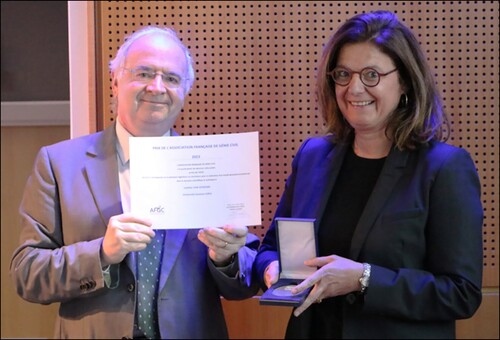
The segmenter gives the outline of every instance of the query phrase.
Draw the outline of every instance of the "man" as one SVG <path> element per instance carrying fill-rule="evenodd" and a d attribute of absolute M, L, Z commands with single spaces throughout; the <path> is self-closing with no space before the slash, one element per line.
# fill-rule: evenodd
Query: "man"
<path fill-rule="evenodd" d="M 198 230 L 153 230 L 149 219 L 130 213 L 128 136 L 176 136 L 172 128 L 183 107 L 184 100 L 194 81 L 193 65 L 188 51 L 172 30 L 146 26 L 129 37 L 110 64 L 113 92 L 117 116 L 116 123 L 104 131 L 42 148 L 36 158 L 33 172 L 28 180 L 20 208 L 22 228 L 20 245 L 14 252 L 10 269 L 18 294 L 28 301 L 44 304 L 61 302 L 54 338 L 228 338 L 220 297 L 231 299 L 245 299 L 257 293 L 258 287 L 251 279 L 251 267 L 260 241 L 244 227 L 228 225 L 220 228 L 206 228 Z M 141 260 L 155 249 L 160 250 L 156 257 L 159 273 L 143 264 Z M 147 285 L 147 276 L 151 278 L 153 296 L 141 295 L 141 288 Z"/>

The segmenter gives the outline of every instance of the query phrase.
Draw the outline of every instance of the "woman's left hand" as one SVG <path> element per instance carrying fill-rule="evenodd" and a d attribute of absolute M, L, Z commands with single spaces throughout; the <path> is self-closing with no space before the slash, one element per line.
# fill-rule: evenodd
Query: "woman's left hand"
<path fill-rule="evenodd" d="M 292 289 L 292 293 L 297 294 L 309 287 L 314 286 L 310 293 L 304 302 L 294 310 L 294 315 L 298 316 L 309 307 L 312 303 L 321 303 L 322 299 L 343 295 L 360 290 L 360 286 L 359 279 L 362 275 L 363 269 L 363 264 L 352 260 L 335 255 L 320 257 L 305 261 L 306 265 L 319 268 L 318 270 Z"/>

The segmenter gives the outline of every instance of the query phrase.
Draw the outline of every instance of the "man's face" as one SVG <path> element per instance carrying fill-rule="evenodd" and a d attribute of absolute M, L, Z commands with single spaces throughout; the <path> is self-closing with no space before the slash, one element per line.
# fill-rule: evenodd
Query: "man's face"
<path fill-rule="evenodd" d="M 140 38 L 131 45 L 125 60 L 123 68 L 117 69 L 113 75 L 113 91 L 117 104 L 117 115 L 121 124 L 134 136 L 160 136 L 165 134 L 174 124 L 182 109 L 187 92 L 186 87 L 186 79 L 188 75 L 188 67 L 186 57 L 182 49 L 177 42 L 162 34 L 152 34 Z M 180 82 L 176 86 L 176 81 Z"/>

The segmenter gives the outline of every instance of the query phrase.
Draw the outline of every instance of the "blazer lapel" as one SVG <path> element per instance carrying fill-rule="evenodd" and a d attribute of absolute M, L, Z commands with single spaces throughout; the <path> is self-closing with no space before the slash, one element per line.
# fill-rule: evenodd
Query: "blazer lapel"
<path fill-rule="evenodd" d="M 96 139 L 92 145 L 88 148 L 87 155 L 87 160 L 85 166 L 85 173 L 92 193 L 101 217 L 103 223 L 106 227 L 110 217 L 122 213 L 118 174 L 116 150 L 116 136 L 114 127 L 110 127 L 101 134 L 96 135 Z"/>
<path fill-rule="evenodd" d="M 393 148 L 388 156 L 380 175 L 371 194 L 355 229 L 351 243 L 350 258 L 357 259 L 364 242 L 368 234 L 386 201 L 389 198 L 390 194 L 402 175 L 403 171 L 408 159 L 409 153 Z"/>
<path fill-rule="evenodd" d="M 326 181 L 315 181 L 315 188 L 313 192 L 320 193 L 319 200 L 316 205 L 316 209 L 313 216 L 317 216 L 322 217 L 335 182 L 338 176 L 347 148 L 351 146 L 347 145 L 349 144 L 339 143 L 328 155 L 325 159 L 325 161 L 312 178 L 326 178 Z M 321 221 L 317 220 L 315 224 L 315 230 L 317 235 Z M 319 195 L 313 195 L 312 197 L 318 196 Z"/>
<path fill-rule="evenodd" d="M 101 217 L 105 230 L 110 217 L 123 213 L 119 183 L 116 148 L 117 138 L 114 125 L 105 130 L 100 134 L 96 135 L 96 139 L 87 150 L 87 159 L 85 167 L 85 173 L 92 193 Z M 125 258 L 125 262 L 133 274 L 136 275 L 136 259 L 135 252 L 131 252 Z"/>

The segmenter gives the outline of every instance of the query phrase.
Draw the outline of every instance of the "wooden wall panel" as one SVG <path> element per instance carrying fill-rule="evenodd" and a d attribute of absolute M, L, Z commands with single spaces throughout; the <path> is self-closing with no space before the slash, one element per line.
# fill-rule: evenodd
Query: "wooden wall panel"
<path fill-rule="evenodd" d="M 499 3 L 491 1 L 207 1 L 103 1 L 96 3 L 97 41 L 97 78 L 102 87 L 97 94 L 99 129 L 108 126 L 114 121 L 114 113 L 110 111 L 111 89 L 107 65 L 126 35 L 147 24 L 174 27 L 190 50 L 195 61 L 196 81 L 175 129 L 183 135 L 196 135 L 259 131 L 260 137 L 262 224 L 250 228 L 257 235 L 262 238 L 271 221 L 290 169 L 291 160 L 304 138 L 322 133 L 322 124 L 314 96 L 314 83 L 317 62 L 324 44 L 340 24 L 356 13 L 380 9 L 392 10 L 414 31 L 435 71 L 436 80 L 452 123 L 450 143 L 467 149 L 474 159 L 481 181 L 485 218 L 483 227 L 484 243 L 484 288 L 493 294 L 481 310 L 481 315 L 498 315 L 498 303 L 499 157 Z M 261 317 L 268 312 L 251 301 L 225 303 L 231 329 L 245 330 L 247 323 L 230 315 L 238 314 L 236 306 L 248 308 L 249 317 Z M 461 322 L 459 331 L 466 335 L 468 326 L 483 330 L 483 337 L 493 334 L 498 338 L 498 324 L 487 327 L 478 316 L 467 322 Z M 282 316 L 278 310 L 273 316 Z M 242 335 L 233 333 L 234 338 Z"/>
<path fill-rule="evenodd" d="M 114 121 L 114 113 L 110 111 L 111 83 L 106 67 L 125 37 L 143 25 L 171 26 L 176 29 L 183 41 L 189 48 L 195 62 L 196 80 L 176 128 L 182 134 L 196 135 L 254 131 L 259 131 L 260 137 L 262 211 L 262 225 L 252 227 L 252 231 L 262 237 L 270 224 L 294 155 L 303 139 L 322 132 L 322 122 L 317 110 L 313 87 L 317 62 L 323 45 L 340 24 L 356 13 L 378 9 L 392 10 L 414 31 L 435 70 L 436 79 L 452 124 L 450 143 L 466 148 L 474 158 L 482 181 L 485 216 L 484 227 L 485 287 L 498 287 L 498 281 L 499 159 L 499 3 L 491 1 L 384 1 L 380 2 L 348 1 L 102 1 L 97 4 L 98 42 L 98 78 L 103 83 L 98 114 L 102 129 Z"/>
<path fill-rule="evenodd" d="M 32 169 L 35 157 L 40 147 L 44 145 L 48 145 L 69 138 L 69 126 L 24 127 L 1 127 L 1 246 L 1 338 L 19 338 L 32 339 L 49 338 L 53 336 L 58 304 L 42 305 L 28 302 L 20 298 L 17 294 L 9 273 L 10 260 L 14 251 L 17 247 L 21 232 L 18 211 L 25 184 Z"/>
<path fill-rule="evenodd" d="M 191 50 L 196 64 L 197 80 L 176 129 L 183 134 L 208 134 L 250 131 L 260 131 L 260 140 L 262 209 L 263 215 L 262 225 L 251 227 L 254 233 L 262 237 L 270 222 L 296 149 L 306 137 L 321 132 L 321 120 L 317 112 L 313 91 L 316 64 L 323 45 L 340 23 L 356 13 L 381 8 L 395 11 L 415 32 L 436 72 L 436 78 L 453 124 L 451 143 L 468 149 L 474 158 L 482 183 L 485 215 L 484 228 L 484 277 L 483 302 L 475 317 L 457 322 L 457 339 L 499 339 L 498 256 L 499 206 L 499 4 L 493 1 L 183 1 L 96 1 L 97 95 L 100 107 L 96 115 L 100 129 L 112 123 L 114 116 L 108 109 L 111 94 L 107 63 L 121 43 L 123 36 L 146 24 L 173 26 Z M 20 197 L 38 147 L 69 137 L 69 128 L 48 127 L 39 129 L 27 128 L 2 128 L 2 338 L 51 338 L 58 305 L 42 306 L 25 302 L 15 295 L 8 273 L 8 263 L 20 230 L 15 228 Z M 291 309 L 285 307 L 259 306 L 257 297 L 242 301 L 223 301 L 231 339 L 258 338 L 262 339 L 281 338 Z"/>

